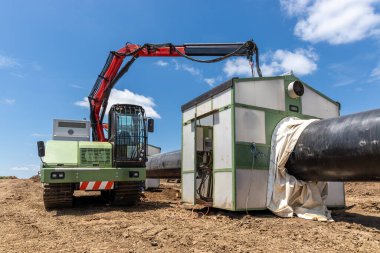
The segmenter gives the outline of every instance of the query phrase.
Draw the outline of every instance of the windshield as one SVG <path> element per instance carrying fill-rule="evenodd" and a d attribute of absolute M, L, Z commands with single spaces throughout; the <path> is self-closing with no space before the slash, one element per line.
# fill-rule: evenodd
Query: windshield
<path fill-rule="evenodd" d="M 124 160 L 131 160 L 138 161 L 140 157 L 143 157 L 145 152 L 145 129 L 143 117 L 141 114 L 134 115 L 130 115 L 120 114 L 116 114 L 115 142 L 117 149 L 117 158 Z"/>

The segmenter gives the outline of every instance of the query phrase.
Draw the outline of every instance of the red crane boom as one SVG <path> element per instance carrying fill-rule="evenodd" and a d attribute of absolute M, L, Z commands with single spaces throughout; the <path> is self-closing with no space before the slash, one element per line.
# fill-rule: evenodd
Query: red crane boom
<path fill-rule="evenodd" d="M 104 67 L 97 79 L 91 92 L 88 97 L 90 105 L 90 117 L 92 129 L 92 133 L 93 141 L 107 141 L 104 134 L 103 120 L 106 110 L 110 93 L 118 80 L 127 72 L 129 68 L 138 57 L 184 57 L 193 61 L 207 63 L 217 62 L 232 56 L 246 56 L 250 63 L 253 72 L 253 55 L 256 55 L 256 70 L 259 76 L 261 76 L 261 72 L 259 65 L 258 49 L 255 43 L 251 40 L 244 43 L 210 43 L 194 44 L 174 45 L 170 43 L 162 44 L 147 44 L 141 45 L 127 43 L 125 46 L 117 51 L 111 51 Z M 218 56 L 218 58 L 207 60 L 196 59 L 191 56 Z M 129 61 L 121 68 L 123 62 L 126 57 L 131 57 Z"/>

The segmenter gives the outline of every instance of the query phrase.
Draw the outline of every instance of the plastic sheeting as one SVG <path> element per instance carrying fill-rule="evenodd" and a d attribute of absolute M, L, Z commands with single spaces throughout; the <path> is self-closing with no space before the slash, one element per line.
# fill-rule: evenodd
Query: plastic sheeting
<path fill-rule="evenodd" d="M 290 117 L 282 120 L 277 126 L 273 133 L 272 137 L 269 173 L 267 197 L 267 208 L 280 217 L 292 217 L 296 215 L 301 218 L 322 221 L 332 221 L 330 212 L 325 205 L 325 200 L 327 197 L 327 182 L 305 182 L 297 179 L 293 176 L 288 174 L 286 171 L 285 165 L 296 144 L 299 137 L 304 129 L 315 120 L 301 120 L 297 118 Z"/>

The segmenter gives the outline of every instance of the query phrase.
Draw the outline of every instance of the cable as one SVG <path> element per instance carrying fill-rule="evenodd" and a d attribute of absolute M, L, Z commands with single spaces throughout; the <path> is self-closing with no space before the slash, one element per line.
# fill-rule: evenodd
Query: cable
<path fill-rule="evenodd" d="M 41 156 L 40 159 L 42 163 L 43 166 L 47 165 L 46 164 L 43 160 Z"/>

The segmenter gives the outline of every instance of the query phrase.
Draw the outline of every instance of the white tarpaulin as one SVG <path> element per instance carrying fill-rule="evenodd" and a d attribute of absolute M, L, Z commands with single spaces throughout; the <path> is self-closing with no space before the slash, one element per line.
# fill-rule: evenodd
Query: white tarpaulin
<path fill-rule="evenodd" d="M 288 174 L 286 171 L 285 165 L 296 144 L 299 137 L 304 129 L 315 120 L 301 120 L 297 118 L 285 118 L 277 126 L 272 136 L 271 150 L 267 197 L 267 208 L 280 217 L 293 217 L 295 213 L 300 218 L 324 221 L 332 220 L 331 215 L 324 202 L 327 197 L 327 182 L 305 182 L 297 179 L 293 176 Z"/>

